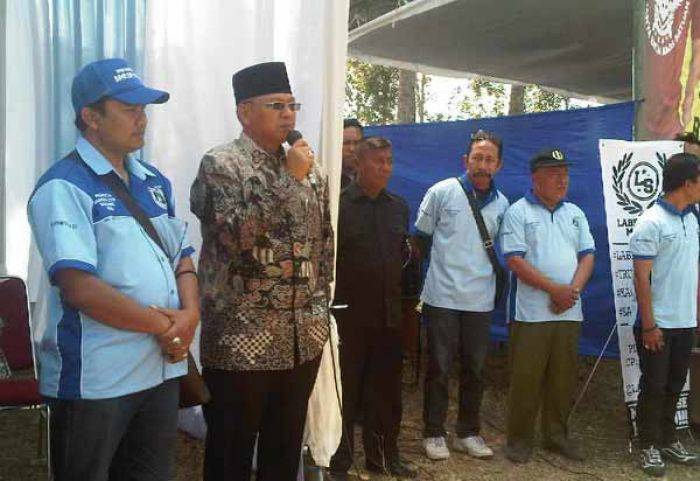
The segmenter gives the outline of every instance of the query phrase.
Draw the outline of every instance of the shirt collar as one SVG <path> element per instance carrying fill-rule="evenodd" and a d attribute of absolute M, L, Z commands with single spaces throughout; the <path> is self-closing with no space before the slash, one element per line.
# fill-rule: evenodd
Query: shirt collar
<path fill-rule="evenodd" d="M 357 182 L 353 181 L 345 190 L 346 194 L 349 198 L 351 200 L 365 199 L 369 201 L 374 201 L 382 199 L 386 199 L 390 197 L 385 189 L 382 190 L 375 199 L 372 199 L 366 195 Z"/>
<path fill-rule="evenodd" d="M 281 146 L 276 157 L 272 155 L 263 149 L 251 138 L 243 132 L 240 133 L 239 140 L 240 144 L 243 149 L 245 153 L 252 156 L 254 153 L 263 154 L 268 158 L 272 160 L 277 161 L 284 157 L 284 150 Z"/>
<path fill-rule="evenodd" d="M 534 205 L 539 205 L 551 212 L 553 212 L 563 206 L 565 200 L 560 201 L 555 207 L 551 210 L 541 202 L 532 189 L 530 189 L 524 196 L 527 201 Z"/>
<path fill-rule="evenodd" d="M 98 175 L 104 175 L 115 170 L 113 166 L 103 155 L 98 149 L 82 136 L 79 136 L 75 149 L 83 161 Z M 147 169 L 131 154 L 127 154 L 125 161 L 125 166 L 128 171 L 140 179 L 145 180 L 147 176 L 151 176 L 155 177 L 154 173 Z"/>
<path fill-rule="evenodd" d="M 660 197 L 657 201 L 658 204 L 668 212 L 674 215 L 682 217 L 693 211 L 693 205 L 688 205 L 683 211 L 679 211 L 677 208 L 662 197 Z"/>
<path fill-rule="evenodd" d="M 495 182 L 492 178 L 489 188 L 487 192 L 487 196 L 480 202 L 482 207 L 488 204 L 493 201 L 497 198 L 497 191 Z M 468 192 L 475 191 L 473 184 L 470 181 L 466 173 L 459 177 L 460 182 L 464 185 Z"/>

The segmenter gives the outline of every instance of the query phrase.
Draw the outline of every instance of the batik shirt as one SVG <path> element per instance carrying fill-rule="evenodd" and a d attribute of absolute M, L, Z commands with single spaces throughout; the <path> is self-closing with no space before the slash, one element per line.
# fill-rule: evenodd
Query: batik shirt
<path fill-rule="evenodd" d="M 261 149 L 243 133 L 237 140 L 214 148 L 205 154 L 191 192 L 191 210 L 201 220 L 203 243 L 199 264 L 199 276 L 202 293 L 202 324 L 201 357 L 204 367 L 226 370 L 287 370 L 319 356 L 328 336 L 328 287 L 332 279 L 333 257 L 333 235 L 330 219 L 327 182 L 315 171 L 316 182 L 298 182 L 285 168 L 285 156 L 282 150 L 275 157 Z"/>

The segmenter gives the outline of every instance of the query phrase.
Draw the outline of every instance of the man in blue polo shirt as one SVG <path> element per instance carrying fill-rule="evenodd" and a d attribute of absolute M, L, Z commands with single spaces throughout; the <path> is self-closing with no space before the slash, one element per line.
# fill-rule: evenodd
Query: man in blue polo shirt
<path fill-rule="evenodd" d="M 583 456 L 568 437 L 567 423 L 571 408 L 577 365 L 577 347 L 582 317 L 581 303 L 579 297 L 593 270 L 594 244 L 585 214 L 575 204 L 564 201 L 568 188 L 568 162 L 560 149 L 540 151 L 530 162 L 533 189 L 507 209 L 501 228 L 501 245 L 509 267 L 516 278 L 511 288 L 516 290 L 514 320 L 510 326 L 510 352 L 511 378 L 508 404 L 506 456 L 513 462 L 522 463 L 529 461 L 533 449 L 535 420 L 542 404 L 541 422 L 545 448 L 579 461 Z"/>
<path fill-rule="evenodd" d="M 683 153 L 670 157 L 663 169 L 663 196 L 638 219 L 630 241 L 630 247 L 633 257 L 635 288 L 641 322 L 636 331 L 641 373 L 637 414 L 638 429 L 641 448 L 641 467 L 647 474 L 661 476 L 666 472 L 663 458 L 680 464 L 697 465 L 700 458 L 686 449 L 676 436 L 675 415 L 677 403 L 686 380 L 697 321 L 698 269 L 698 223 L 692 206 L 700 200 L 700 160 L 695 155 Z"/>
<path fill-rule="evenodd" d="M 123 59 L 105 59 L 84 66 L 72 81 L 72 100 L 80 135 L 73 151 L 50 168 L 39 181 L 28 203 L 28 213 L 33 233 L 51 282 L 49 320 L 38 349 L 40 390 L 51 407 L 51 452 L 52 468 L 56 481 L 171 480 L 179 391 L 177 377 L 185 375 L 187 351 L 199 319 L 197 282 L 184 223 L 175 218 L 171 184 L 159 171 L 130 154 L 143 146 L 146 125 L 145 104 L 166 102 L 170 94 L 146 87 Z M 122 198 L 131 199 L 140 211 L 141 223 L 132 214 L 135 208 Z"/>
<path fill-rule="evenodd" d="M 423 313 L 427 319 L 428 365 L 425 382 L 424 419 L 424 448 L 427 456 L 434 460 L 447 459 L 450 454 L 445 440 L 446 434 L 444 426 L 448 404 L 448 381 L 452 358 L 458 356 L 460 361 L 459 409 L 454 448 L 477 458 L 490 458 L 494 454 L 479 434 L 480 426 L 479 414 L 483 390 L 483 367 L 488 348 L 496 285 L 496 275 L 483 244 L 466 192 L 473 192 L 491 240 L 497 235 L 500 223 L 508 204 L 506 197 L 496 189 L 492 179 L 502 165 L 502 143 L 495 135 L 481 130 L 472 135 L 464 159 L 467 173 L 460 177 L 443 180 L 430 188 L 422 201 L 415 224 L 421 251 L 425 252 L 430 242 L 430 262 L 421 298 L 424 304 Z"/>

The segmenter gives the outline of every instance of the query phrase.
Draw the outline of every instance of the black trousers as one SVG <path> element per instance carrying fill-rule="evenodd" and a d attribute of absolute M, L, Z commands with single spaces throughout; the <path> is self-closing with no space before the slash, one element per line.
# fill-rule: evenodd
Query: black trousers
<path fill-rule="evenodd" d="M 694 339 L 693 328 L 682 329 L 663 329 L 664 348 L 659 352 L 653 353 L 644 348 L 640 331 L 635 331 L 641 371 L 637 412 L 637 420 L 640 443 L 644 448 L 653 445 L 658 448 L 667 446 L 677 440 L 675 419 L 676 407 L 687 376 Z"/>
<path fill-rule="evenodd" d="M 204 369 L 203 376 L 212 394 L 212 402 L 202 407 L 207 427 L 207 435 L 205 443 L 204 481 L 250 481 L 252 461 L 256 436 L 258 440 L 257 463 L 257 481 L 295 481 L 297 477 L 309 396 L 313 388 L 320 362 L 320 357 L 289 370 L 275 371 L 235 371 Z"/>
<path fill-rule="evenodd" d="M 444 427 L 448 405 L 448 392 L 449 374 L 453 358 L 458 358 L 460 366 L 459 389 L 459 404 L 456 434 L 461 438 L 476 435 L 480 432 L 480 410 L 483 393 L 483 368 L 490 340 L 491 312 L 469 312 L 424 305 L 423 313 L 427 320 L 428 365 L 426 375 L 423 417 L 424 423 L 424 437 L 439 437 L 447 435 Z"/>
<path fill-rule="evenodd" d="M 370 323 L 365 319 L 361 327 L 352 322 L 352 313 L 336 314 L 339 326 L 341 375 L 343 392 L 343 423 L 344 431 L 340 446 L 331 460 L 331 470 L 345 472 L 350 468 L 352 461 L 350 453 L 354 450 L 354 424 L 361 409 L 363 416 L 362 434 L 366 461 L 377 466 L 381 466 L 390 461 L 398 458 L 398 437 L 402 413 L 401 394 L 402 355 L 400 330 L 394 328 L 374 327 L 365 327 L 368 325 L 381 326 L 383 319 L 376 319 Z"/>

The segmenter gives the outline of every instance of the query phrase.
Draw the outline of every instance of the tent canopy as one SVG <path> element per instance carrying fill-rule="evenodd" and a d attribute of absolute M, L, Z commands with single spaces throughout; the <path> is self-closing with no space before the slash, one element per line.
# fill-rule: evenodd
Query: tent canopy
<path fill-rule="evenodd" d="M 573 96 L 595 98 L 601 102 L 632 99 L 633 0 L 520 0 L 516 1 L 492 0 L 417 0 L 386 14 L 351 31 L 349 38 L 349 54 L 366 61 L 440 75 L 455 76 L 479 75 L 510 83 L 532 83 Z"/>

